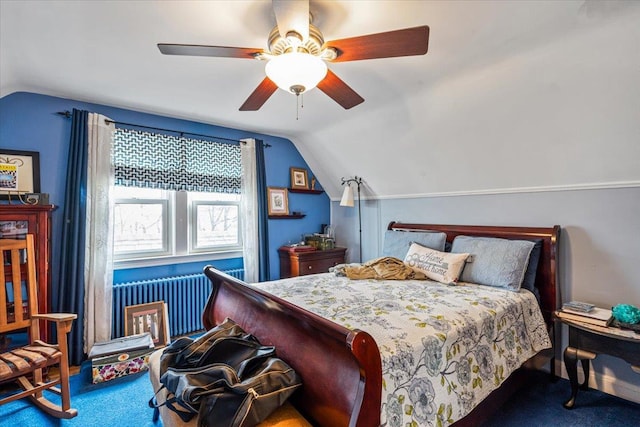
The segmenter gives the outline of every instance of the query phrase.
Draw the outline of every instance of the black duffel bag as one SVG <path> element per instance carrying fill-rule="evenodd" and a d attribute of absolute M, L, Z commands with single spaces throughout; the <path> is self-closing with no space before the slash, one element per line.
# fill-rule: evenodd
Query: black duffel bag
<path fill-rule="evenodd" d="M 288 364 L 275 356 L 275 347 L 261 345 L 256 338 L 245 332 L 232 320 L 228 319 L 196 340 L 181 339 L 166 348 L 161 358 L 161 374 L 160 381 L 169 393 L 164 404 L 178 414 L 184 422 L 198 415 L 198 426 L 223 427 L 252 427 L 264 420 L 283 403 L 301 384 L 300 378 Z"/>
<path fill-rule="evenodd" d="M 161 356 L 160 363 L 160 376 L 164 374 L 169 366 L 176 368 L 189 368 L 207 365 L 207 352 L 210 352 L 215 346 L 215 342 L 221 338 L 230 337 L 236 337 L 246 339 L 244 340 L 259 342 L 256 338 L 246 332 L 232 320 L 227 318 L 224 322 L 211 329 L 196 339 L 188 337 L 182 337 L 173 342 L 165 348 Z"/>

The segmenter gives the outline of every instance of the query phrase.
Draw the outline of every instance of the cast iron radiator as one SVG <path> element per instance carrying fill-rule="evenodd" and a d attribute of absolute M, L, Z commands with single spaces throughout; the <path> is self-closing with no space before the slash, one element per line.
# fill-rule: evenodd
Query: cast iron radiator
<path fill-rule="evenodd" d="M 112 338 L 118 338 L 124 336 L 124 307 L 132 305 L 163 301 L 167 304 L 170 335 L 177 336 L 191 333 L 205 329 L 200 318 L 211 291 L 211 282 L 203 273 L 195 274 L 113 284 L 113 319 Z M 234 269 L 223 271 L 226 273 L 241 280 L 244 280 L 244 269 Z"/>

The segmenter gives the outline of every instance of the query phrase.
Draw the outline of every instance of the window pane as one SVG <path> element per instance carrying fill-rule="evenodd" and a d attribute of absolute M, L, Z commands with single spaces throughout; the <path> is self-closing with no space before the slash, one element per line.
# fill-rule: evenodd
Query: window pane
<path fill-rule="evenodd" d="M 164 251 L 165 247 L 163 239 L 164 223 L 163 215 L 164 211 L 164 205 L 160 203 L 119 203 L 115 205 L 114 220 L 114 253 Z"/>
<path fill-rule="evenodd" d="M 113 197 L 116 199 L 168 199 L 168 191 L 160 189 L 146 188 L 133 187 L 117 186 L 117 185 L 113 187 Z"/>
<path fill-rule="evenodd" d="M 235 202 L 239 202 L 241 197 L 241 196 L 237 194 L 223 193 L 195 192 L 188 192 L 189 201 L 212 201 Z"/>
<path fill-rule="evenodd" d="M 238 205 L 204 204 L 196 204 L 196 248 L 237 245 L 239 244 L 239 237 L 238 216 L 239 210 Z"/>

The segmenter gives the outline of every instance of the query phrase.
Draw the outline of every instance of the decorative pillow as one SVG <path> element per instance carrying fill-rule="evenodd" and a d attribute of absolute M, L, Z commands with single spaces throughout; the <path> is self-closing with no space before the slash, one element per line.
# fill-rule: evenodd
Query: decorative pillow
<path fill-rule="evenodd" d="M 461 281 L 497 287 L 502 287 L 516 292 L 521 287 L 534 243 L 530 241 L 480 237 L 458 236 L 453 240 L 452 253 L 469 253 L 470 257 L 461 274 Z"/>
<path fill-rule="evenodd" d="M 411 231 L 387 230 L 385 234 L 383 249 L 383 256 L 394 257 L 400 259 L 404 259 L 410 247 L 411 243 L 415 242 L 432 249 L 443 251 L 446 239 L 446 233 L 438 232 L 423 231 L 425 232 Z"/>
<path fill-rule="evenodd" d="M 447 253 L 425 247 L 416 243 L 412 243 L 404 260 L 405 263 L 415 270 L 424 274 L 430 279 L 443 283 L 448 284 L 457 282 L 466 260 L 469 254 L 465 253 Z"/>
<path fill-rule="evenodd" d="M 535 284 L 536 275 L 542 248 L 542 239 L 535 239 L 533 247 L 530 254 L 529 260 L 522 284 L 522 288 L 532 291 L 535 295 L 538 290 L 536 289 Z"/>

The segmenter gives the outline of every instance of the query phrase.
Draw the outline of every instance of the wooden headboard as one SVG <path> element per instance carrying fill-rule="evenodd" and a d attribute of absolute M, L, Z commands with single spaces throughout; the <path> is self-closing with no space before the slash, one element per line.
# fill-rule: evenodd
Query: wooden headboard
<path fill-rule="evenodd" d="M 493 237 L 517 240 L 542 240 L 542 248 L 537 270 L 535 285 L 540 292 L 540 304 L 545 321 L 550 329 L 553 324 L 553 312 L 558 309 L 561 299 L 558 277 L 557 259 L 558 255 L 558 246 L 560 234 L 560 226 L 546 227 L 474 226 L 468 225 L 416 224 L 392 222 L 388 226 L 388 230 L 411 230 L 415 231 L 422 230 L 438 231 L 446 233 L 448 242 L 452 243 L 454 238 L 459 235 L 464 235 L 478 237 Z"/>

